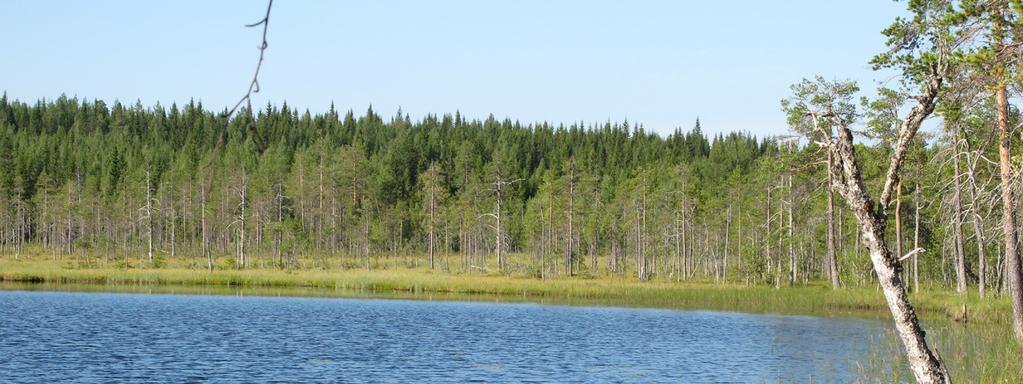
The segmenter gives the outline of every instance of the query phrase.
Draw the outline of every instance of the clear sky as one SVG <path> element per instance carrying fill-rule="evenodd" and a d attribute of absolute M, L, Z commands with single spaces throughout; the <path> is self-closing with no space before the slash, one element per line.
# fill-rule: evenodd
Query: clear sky
<path fill-rule="evenodd" d="M 698 116 L 706 132 L 748 131 L 761 136 L 787 132 L 778 101 L 788 95 L 788 85 L 818 73 L 829 78 L 853 78 L 866 88 L 890 75 L 871 72 L 867 61 L 885 45 L 880 31 L 904 11 L 904 4 L 889 0 L 703 1 L 312 1 L 276 0 L 272 13 L 260 93 L 253 98 L 256 105 L 282 102 L 315 112 L 325 111 L 333 100 L 338 109 L 362 113 L 369 105 L 388 118 L 400 108 L 415 119 L 428 113 L 443 114 L 458 110 L 470 117 L 507 117 L 521 121 L 586 122 L 627 119 L 661 133 L 690 128 Z M 241 27 L 263 17 L 265 1 L 35 1 L 7 1 L 0 12 L 0 91 L 25 102 L 66 95 L 149 105 L 198 100 L 217 111 L 235 102 L 244 92 L 258 56 L 259 30 Z"/>

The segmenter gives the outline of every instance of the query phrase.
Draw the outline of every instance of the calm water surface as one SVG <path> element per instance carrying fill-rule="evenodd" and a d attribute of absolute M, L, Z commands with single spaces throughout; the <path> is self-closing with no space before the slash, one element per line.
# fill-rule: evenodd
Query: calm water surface
<path fill-rule="evenodd" d="M 484 382 L 847 382 L 855 380 L 855 361 L 864 359 L 871 340 L 884 332 L 885 323 L 872 320 L 691 311 L 427 301 L 42 292 L 0 291 L 0 381 L 30 382 Z"/>

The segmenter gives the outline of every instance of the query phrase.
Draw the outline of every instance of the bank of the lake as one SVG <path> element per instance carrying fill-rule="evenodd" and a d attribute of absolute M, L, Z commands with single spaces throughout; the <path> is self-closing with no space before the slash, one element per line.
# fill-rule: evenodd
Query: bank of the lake
<path fill-rule="evenodd" d="M 779 288 L 703 282 L 641 281 L 625 278 L 567 278 L 541 280 L 518 276 L 461 274 L 418 269 L 398 268 L 375 270 L 327 270 L 217 269 L 212 272 L 172 265 L 161 268 L 123 269 L 111 266 L 87 267 L 65 262 L 36 258 L 29 260 L 0 259 L 0 290 L 85 291 L 219 295 L 294 296 L 419 299 L 463 301 L 537 302 L 547 304 L 634 307 L 867 318 L 886 321 L 888 314 L 881 293 L 874 288 L 852 287 L 834 290 L 821 283 Z M 950 365 L 953 375 L 962 381 L 1017 382 L 1023 379 L 1023 363 L 1017 358 L 1023 351 L 1009 337 L 1009 304 L 1006 298 L 979 299 L 975 294 L 963 296 L 930 288 L 912 296 L 933 342 Z M 857 361 L 857 371 L 868 381 L 890 381 L 898 378 L 899 371 L 882 369 L 902 362 L 901 346 L 893 335 L 882 338 L 857 341 L 870 344 L 872 352 L 862 361 Z M 894 373 L 896 377 L 873 375 Z M 963 316 L 964 303 L 967 310 L 965 322 Z"/>
<path fill-rule="evenodd" d="M 0 281 L 8 282 L 121 286 L 241 287 L 250 288 L 312 288 L 318 296 L 330 291 L 388 293 L 425 293 L 499 296 L 509 298 L 543 299 L 600 303 L 608 305 L 662 308 L 722 310 L 761 313 L 849 316 L 882 316 L 888 313 L 882 294 L 874 287 L 848 287 L 836 290 L 821 282 L 780 289 L 731 283 L 717 284 L 709 282 L 641 281 L 630 278 L 562 278 L 545 280 L 516 276 L 449 273 L 420 268 L 398 268 L 375 270 L 354 269 L 342 270 L 217 269 L 213 271 L 172 266 L 157 268 L 86 267 L 67 262 L 39 258 L 29 259 L 0 259 Z M 1004 297 L 980 299 L 975 294 L 961 295 L 938 289 L 930 288 L 911 297 L 923 317 L 962 320 L 965 311 L 967 322 L 1000 324 L 1008 322 L 1009 301 Z"/>

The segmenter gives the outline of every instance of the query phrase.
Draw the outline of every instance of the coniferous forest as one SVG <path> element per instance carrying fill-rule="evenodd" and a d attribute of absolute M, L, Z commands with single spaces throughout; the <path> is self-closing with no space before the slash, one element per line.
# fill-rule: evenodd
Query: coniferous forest
<path fill-rule="evenodd" d="M 789 136 L 758 138 L 742 132 L 705 136 L 699 122 L 664 138 L 628 121 L 597 124 L 523 123 L 506 119 L 468 119 L 457 113 L 411 120 L 400 111 L 387 118 L 374 111 L 315 114 L 270 104 L 256 113 L 253 125 L 243 113 L 229 121 L 197 104 L 146 107 L 62 97 L 32 104 L 0 98 L 0 244 L 5 255 L 16 255 L 31 246 L 59 259 L 116 261 L 128 269 L 156 266 L 169 258 L 189 259 L 194 268 L 381 268 L 417 266 L 469 273 L 497 272 L 537 277 L 614 275 L 673 280 L 697 279 L 772 285 L 804 284 L 810 279 L 858 286 L 872 282 L 872 269 L 858 241 L 857 225 L 838 195 L 829 191 L 819 147 Z M 928 249 L 906 265 L 912 288 L 985 286 L 996 291 L 1004 286 L 1001 249 L 985 238 L 998 238 L 997 169 L 984 160 L 993 156 L 983 114 L 913 142 L 888 232 L 892 242 L 902 250 Z M 857 144 L 867 186 L 877 189 L 890 149 L 883 139 Z"/>

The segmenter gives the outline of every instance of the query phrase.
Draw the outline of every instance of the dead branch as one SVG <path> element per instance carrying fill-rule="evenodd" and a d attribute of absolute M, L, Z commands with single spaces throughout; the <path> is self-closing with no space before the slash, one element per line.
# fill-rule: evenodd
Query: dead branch
<path fill-rule="evenodd" d="M 273 0 L 270 0 L 264 18 L 255 23 L 244 25 L 248 28 L 256 27 L 260 25 L 263 25 L 262 41 L 259 47 L 259 56 L 253 77 L 245 94 L 241 98 L 229 111 L 225 112 L 222 116 L 225 120 L 229 119 L 244 102 L 246 104 L 250 118 L 250 123 L 253 124 L 251 98 L 252 94 L 260 92 L 259 79 L 259 75 L 264 59 L 264 55 L 265 51 L 268 46 L 267 37 L 267 33 L 270 13 L 272 6 Z"/>

